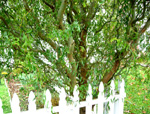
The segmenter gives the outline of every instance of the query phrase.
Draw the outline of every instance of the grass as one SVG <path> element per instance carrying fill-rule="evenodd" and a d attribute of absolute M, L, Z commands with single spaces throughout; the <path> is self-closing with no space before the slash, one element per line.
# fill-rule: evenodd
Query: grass
<path fill-rule="evenodd" d="M 124 105 L 124 109 L 125 113 L 123 114 L 150 114 L 150 101 L 149 103 L 150 99 L 150 82 L 149 78 L 150 74 L 148 73 L 147 74 L 147 70 L 149 72 L 149 71 L 148 67 L 146 70 L 139 67 L 138 66 L 136 71 L 136 69 L 132 69 L 131 73 L 130 74 L 127 78 L 126 83 L 126 95 L 127 95 L 125 99 Z"/>
<path fill-rule="evenodd" d="M 8 93 L 8 89 L 5 84 L 4 79 L 1 79 L 0 92 L 0 99 L 2 100 L 2 104 L 3 112 L 6 113 L 10 113 L 11 112 L 10 103 L 10 97 Z"/>

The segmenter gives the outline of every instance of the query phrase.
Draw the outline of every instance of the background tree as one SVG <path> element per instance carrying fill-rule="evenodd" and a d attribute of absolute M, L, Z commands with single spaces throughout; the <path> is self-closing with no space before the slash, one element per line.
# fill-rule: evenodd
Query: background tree
<path fill-rule="evenodd" d="M 0 2 L 0 21 L 1 39 L 0 43 L 1 47 L 0 53 L 1 53 L 1 71 L 2 71 L 4 67 L 10 72 L 15 69 L 20 73 L 22 72 L 29 73 L 35 72 L 40 83 L 47 85 L 46 87 L 53 85 L 58 85 L 66 88 L 71 94 L 73 89 L 76 84 L 79 86 L 80 94 L 85 98 L 88 83 L 93 83 L 97 86 L 102 81 L 107 83 L 114 77 L 120 74 L 123 69 L 130 65 L 131 61 L 137 62 L 135 59 L 139 57 L 137 53 L 141 53 L 137 46 L 141 45 L 144 39 L 143 32 L 147 35 L 145 38 L 146 42 L 145 53 L 147 53 L 149 48 L 149 40 L 148 31 L 146 31 L 150 25 L 150 2 L 145 0 L 131 0 L 127 1 L 123 0 L 106 0 L 108 1 L 100 0 L 38 0 L 34 1 L 30 0 L 7 0 Z M 11 63 L 11 59 L 15 60 Z"/>

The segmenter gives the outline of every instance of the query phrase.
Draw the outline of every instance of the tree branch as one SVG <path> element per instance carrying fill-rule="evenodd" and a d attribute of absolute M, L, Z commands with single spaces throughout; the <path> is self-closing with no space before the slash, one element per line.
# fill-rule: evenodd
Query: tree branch
<path fill-rule="evenodd" d="M 37 56 L 37 54 L 35 54 L 35 57 L 38 59 L 38 61 L 42 62 L 43 64 L 47 65 L 48 67 L 51 68 L 53 71 L 58 72 L 56 70 L 57 69 L 59 71 L 59 73 L 61 73 L 62 74 L 62 76 L 65 76 L 66 74 L 70 79 L 73 78 L 71 72 L 69 71 L 69 68 L 67 66 L 63 64 L 63 65 L 58 60 L 56 60 L 56 58 L 52 58 L 55 59 L 55 62 L 53 61 L 53 64 L 56 65 L 56 69 L 51 66 L 51 65 L 47 64 L 42 60 L 42 58 L 39 58 L 39 56 Z M 47 59 L 49 62 L 52 62 L 51 60 L 53 60 L 49 58 L 48 57 L 46 54 L 44 50 L 42 51 L 42 50 L 38 49 L 38 47 L 35 50 L 33 48 L 28 47 L 32 51 L 36 53 L 39 53 L 44 56 L 45 59 Z"/>
<path fill-rule="evenodd" d="M 59 25 L 59 27 L 60 29 L 64 29 L 63 24 L 63 15 L 65 11 L 67 4 L 67 0 L 62 0 L 62 2 L 60 8 L 58 12 L 57 18 Z"/>
<path fill-rule="evenodd" d="M 69 62 L 71 64 L 72 68 L 71 78 L 69 79 L 71 79 L 71 83 L 73 87 L 75 86 L 76 82 L 76 78 L 77 68 L 75 60 L 73 56 L 74 49 L 75 43 L 73 42 L 73 38 L 70 37 L 68 41 L 69 52 L 67 56 L 68 56 Z"/>
<path fill-rule="evenodd" d="M 45 41 L 57 52 L 59 51 L 57 50 L 59 46 L 52 40 L 49 38 L 48 38 L 39 31 L 38 34 L 40 38 L 44 41 Z"/>
<path fill-rule="evenodd" d="M 44 41 L 48 43 L 54 50 L 55 51 L 58 53 L 58 46 L 54 41 L 49 38 L 48 39 L 45 35 L 44 36 L 40 30 L 38 32 L 39 37 Z M 26 11 L 30 11 L 28 4 L 26 1 L 27 0 L 23 0 L 24 2 L 24 6 L 26 10 Z M 34 17 L 39 24 L 39 21 L 34 15 Z"/>
<path fill-rule="evenodd" d="M 63 76 L 67 75 L 71 80 L 72 81 L 74 82 L 72 83 L 76 83 L 76 77 L 72 75 L 72 74 L 67 66 L 60 61 L 55 59 L 56 60 L 55 63 L 56 67 L 59 72 L 63 74 Z M 41 30 L 38 31 L 38 36 L 44 41 L 48 43 L 54 50 L 56 53 L 57 51 L 58 57 L 59 60 L 59 56 L 61 52 L 58 52 L 59 47 L 54 41 L 49 38 L 48 38 L 43 34 Z M 63 29 L 62 21 L 63 17 L 64 9 L 65 11 L 66 3 L 67 3 L 66 0 L 63 0 L 63 1 L 59 10 L 58 15 L 58 19 L 61 29 Z M 25 8 L 27 11 L 30 10 L 28 5 L 26 1 L 27 0 L 23 0 L 26 2 L 24 2 Z M 39 23 L 39 21 L 35 16 L 34 18 L 36 19 L 37 23 Z M 74 69 L 76 68 L 74 63 L 73 69 Z M 74 46 L 72 47 L 70 46 L 71 49 L 75 48 L 74 47 Z M 45 53 L 42 54 L 46 57 Z M 47 58 L 46 58 L 46 59 L 50 60 Z M 74 70 L 73 71 L 74 73 Z"/>
<path fill-rule="evenodd" d="M 139 34 L 140 37 L 150 26 L 150 16 L 144 26 L 140 29 Z"/>
<path fill-rule="evenodd" d="M 8 28 L 13 35 L 17 37 L 19 35 L 19 32 L 15 31 L 14 28 L 11 29 L 8 25 L 6 21 L 1 15 L 0 18 L 4 23 L 6 26 Z M 16 32 L 14 33 L 14 32 Z M 15 33 L 17 33 L 15 34 Z M 18 34 L 18 35 L 17 34 Z"/>
<path fill-rule="evenodd" d="M 133 21 L 135 18 L 135 0 L 130 0 L 131 8 L 131 19 L 128 24 L 129 29 L 131 25 L 132 27 L 133 25 Z"/>
<path fill-rule="evenodd" d="M 88 22 L 92 20 L 90 19 L 93 19 L 96 13 L 95 10 L 96 10 L 95 5 L 96 5 L 96 1 L 93 1 L 90 6 L 88 10 L 88 15 L 87 16 Z"/>
<path fill-rule="evenodd" d="M 23 3 L 26 11 L 29 12 L 30 10 L 29 6 L 28 5 L 26 0 L 23 0 Z"/>
<path fill-rule="evenodd" d="M 104 27 L 107 23 L 111 22 L 112 21 L 108 21 L 104 23 L 99 29 L 95 31 L 95 34 L 99 33 Z"/>
<path fill-rule="evenodd" d="M 150 68 L 150 65 L 148 64 L 137 64 L 135 65 L 139 65 L 143 67 L 147 67 Z"/>
<path fill-rule="evenodd" d="M 52 9 L 53 13 L 55 11 L 55 7 L 44 0 L 43 1 L 43 3 Z"/>
<path fill-rule="evenodd" d="M 107 83 L 112 77 L 119 67 L 120 63 L 120 60 L 116 60 L 110 72 L 105 73 L 104 77 L 102 81 L 104 82 L 102 83 Z"/>
<path fill-rule="evenodd" d="M 78 13 L 76 8 L 74 8 L 75 6 L 72 0 L 68 0 L 70 1 L 70 5 L 71 9 L 76 16 Z"/>
<path fill-rule="evenodd" d="M 69 10 L 69 12 L 67 12 L 67 22 L 70 24 L 72 24 L 74 21 L 72 13 L 73 12 Z"/>
<path fill-rule="evenodd" d="M 0 18 L 4 23 L 9 30 L 9 27 L 5 19 L 1 16 L 0 17 Z"/>
<path fill-rule="evenodd" d="M 146 7 L 146 1 L 143 2 L 143 6 L 144 8 L 143 9 L 142 16 L 138 18 L 134 19 L 132 23 L 135 24 L 136 22 L 141 20 L 144 19 L 145 15 Z"/>
<path fill-rule="evenodd" d="M 114 14 L 115 6 L 115 0 L 114 0 L 113 9 L 113 11 L 111 15 L 110 16 L 110 20 L 104 23 L 99 29 L 95 31 L 95 34 L 99 33 L 104 27 L 107 23 L 110 23 Z"/>

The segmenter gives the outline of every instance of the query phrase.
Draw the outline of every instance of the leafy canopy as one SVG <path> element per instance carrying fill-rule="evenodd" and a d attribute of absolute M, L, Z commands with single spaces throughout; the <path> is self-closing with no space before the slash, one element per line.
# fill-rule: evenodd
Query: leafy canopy
<path fill-rule="evenodd" d="M 150 55 L 149 34 L 148 28 L 150 25 L 150 2 L 145 0 L 106 0 L 108 1 L 102 0 L 34 0 L 36 1 L 28 0 L 0 0 L 0 26 L 1 34 L 0 43 L 1 49 L 0 51 L 1 63 L 0 67 L 1 71 L 5 71 L 9 72 L 6 78 L 10 78 L 10 73 L 16 75 L 20 73 L 35 73 L 37 80 L 40 80 L 41 84 L 47 85 L 46 87 L 53 85 L 58 85 L 60 86 L 74 88 L 75 84 L 78 84 L 81 90 L 87 87 L 87 84 L 90 83 L 96 86 L 102 81 L 107 84 L 113 77 L 120 75 L 122 70 L 130 67 L 131 63 L 139 64 L 142 63 L 149 63 L 148 59 Z M 145 51 L 145 56 L 142 52 L 143 48 Z"/>

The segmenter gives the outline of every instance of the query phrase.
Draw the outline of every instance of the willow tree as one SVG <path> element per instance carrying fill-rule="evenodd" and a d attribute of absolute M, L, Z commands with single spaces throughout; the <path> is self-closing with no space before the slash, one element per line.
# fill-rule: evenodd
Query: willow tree
<path fill-rule="evenodd" d="M 70 87 L 70 92 L 74 87 L 77 84 L 84 96 L 87 89 L 88 83 L 92 83 L 93 80 L 96 85 L 102 81 L 107 84 L 111 79 L 119 74 L 123 68 L 130 65 L 130 62 L 134 61 L 138 50 L 137 47 L 143 39 L 143 33 L 149 34 L 147 30 L 150 25 L 150 2 L 143 0 L 93 0 L 18 0 L 0 0 L 0 19 L 1 41 L 0 40 L 1 48 L 0 52 L 1 54 L 1 69 L 4 68 L 10 71 L 13 69 L 21 68 L 20 72 L 31 73 L 35 71 L 38 75 L 36 76 L 41 80 L 43 84 L 58 84 L 64 87 Z M 15 60 L 10 64 L 10 59 Z M 148 36 L 144 38 L 148 40 Z"/>

